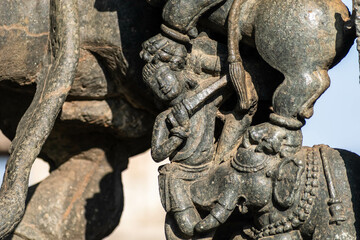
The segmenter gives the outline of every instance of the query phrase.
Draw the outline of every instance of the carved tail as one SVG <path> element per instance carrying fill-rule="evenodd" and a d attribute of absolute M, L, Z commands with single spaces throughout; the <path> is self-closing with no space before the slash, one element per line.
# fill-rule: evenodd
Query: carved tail
<path fill-rule="evenodd" d="M 13 231 L 24 215 L 25 209 L 25 202 L 27 194 L 29 176 L 32 164 L 38 155 L 45 141 L 49 135 L 59 112 L 71 87 L 74 78 L 79 56 L 79 26 L 77 0 L 51 0 L 51 25 L 50 32 L 51 40 L 49 48 L 51 52 L 44 62 L 44 70 L 37 81 L 37 89 L 33 101 L 20 121 L 17 129 L 16 136 L 12 143 L 11 150 L 11 154 L 7 164 L 3 182 L 0 191 L 0 237 L 1 239 Z"/>
<path fill-rule="evenodd" d="M 241 30 L 239 29 L 240 9 L 243 2 L 242 0 L 234 0 L 229 13 L 228 22 L 228 61 L 230 65 L 229 68 L 229 73 L 231 81 L 239 98 L 240 109 L 247 110 L 253 107 L 257 104 L 258 97 L 254 86 L 250 78 L 246 76 L 239 50 L 239 42 L 242 38 L 241 34 Z"/>

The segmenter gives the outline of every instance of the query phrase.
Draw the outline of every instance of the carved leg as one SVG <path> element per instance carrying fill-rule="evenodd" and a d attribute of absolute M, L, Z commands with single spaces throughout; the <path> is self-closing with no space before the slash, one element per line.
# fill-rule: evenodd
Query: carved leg
<path fill-rule="evenodd" d="M 52 172 L 50 176 L 38 185 L 29 202 L 23 219 L 15 231 L 14 235 L 9 238 L 14 240 L 27 239 L 47 240 L 48 239 L 58 240 L 75 239 L 101 239 L 108 235 L 118 224 L 123 208 L 123 196 L 120 170 L 113 168 L 108 161 L 103 150 L 99 149 L 91 149 L 67 161 L 56 170 Z"/>
<path fill-rule="evenodd" d="M 237 206 L 239 197 L 241 190 L 242 185 L 240 180 L 238 177 L 239 173 L 231 167 L 230 160 L 220 166 L 218 170 L 215 174 L 222 172 L 221 175 L 227 173 L 223 186 L 222 192 L 219 196 L 219 198 L 216 202 L 215 206 L 211 210 L 209 214 L 197 224 L 195 228 L 197 232 L 206 232 L 217 227 L 226 222 L 226 221 L 232 213 L 236 206 Z"/>
<path fill-rule="evenodd" d="M 193 235 L 194 228 L 195 226 L 201 219 L 196 209 L 194 208 L 189 208 L 183 211 L 177 212 L 174 213 L 174 217 L 179 226 L 179 227 L 184 234 L 191 236 Z"/>
<path fill-rule="evenodd" d="M 189 195 L 188 188 L 188 182 L 175 176 L 170 179 L 170 192 L 171 206 L 174 218 L 181 232 L 188 236 L 193 236 L 194 232 L 194 228 L 197 223 L 201 220 L 200 216 L 195 207 Z M 176 175 L 181 174 L 181 172 L 175 172 L 174 170 L 173 174 Z"/>
<path fill-rule="evenodd" d="M 172 213 L 167 213 L 165 220 L 165 231 L 166 239 L 169 240 L 174 240 L 191 239 L 212 240 L 214 235 L 214 231 L 204 234 L 198 235 L 200 234 L 195 234 L 197 235 L 193 237 L 189 237 L 185 235 L 180 231 Z"/>
<path fill-rule="evenodd" d="M 173 240 L 190 239 L 186 235 L 182 233 L 178 227 L 178 225 L 174 218 L 174 216 L 172 213 L 168 213 L 166 214 L 165 223 L 165 231 L 166 239 L 169 240 Z"/>
<path fill-rule="evenodd" d="M 271 153 L 279 153 L 283 156 L 289 156 L 296 153 L 300 148 L 302 144 L 302 134 L 300 129 L 304 123 L 304 118 L 310 118 L 313 114 L 313 107 L 315 102 L 328 87 L 330 83 L 330 79 L 326 70 L 319 70 L 311 73 L 293 74 L 287 74 L 284 81 L 276 90 L 273 97 L 273 101 L 274 113 L 270 115 L 270 123 L 265 123 L 249 128 L 248 133 L 244 138 L 244 146 L 247 148 L 253 143 L 257 144 L 256 151 Z"/>
<path fill-rule="evenodd" d="M 313 114 L 313 106 L 315 102 L 320 96 L 330 85 L 330 80 L 328 75 L 327 70 L 320 70 L 310 73 L 301 73 L 303 74 L 296 73 L 289 75 L 285 76 L 285 80 L 277 89 L 274 94 L 273 98 L 273 102 L 274 112 L 279 115 L 284 117 L 293 118 L 310 118 Z"/>
<path fill-rule="evenodd" d="M 163 10 L 163 18 L 166 24 L 173 28 L 178 30 L 184 33 L 186 33 L 193 28 L 196 27 L 196 24 L 201 15 L 212 7 L 224 1 L 225 0 L 199 0 L 195 1 L 189 0 L 169 0 L 166 4 Z"/>

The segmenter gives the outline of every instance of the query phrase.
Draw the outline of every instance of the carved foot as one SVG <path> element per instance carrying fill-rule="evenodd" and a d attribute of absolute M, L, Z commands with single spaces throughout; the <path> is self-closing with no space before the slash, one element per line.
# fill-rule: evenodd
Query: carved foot
<path fill-rule="evenodd" d="M 183 211 L 174 213 L 174 217 L 176 221 L 181 232 L 188 236 L 193 236 L 194 234 L 194 228 L 195 226 L 201 219 L 199 215 L 195 209 L 193 208 L 189 208 Z"/>

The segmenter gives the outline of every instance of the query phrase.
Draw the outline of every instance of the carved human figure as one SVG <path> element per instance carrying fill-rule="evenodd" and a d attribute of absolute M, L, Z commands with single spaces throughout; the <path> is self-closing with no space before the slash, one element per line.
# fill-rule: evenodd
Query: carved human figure
<path fill-rule="evenodd" d="M 300 229 L 298 221 L 305 221 L 310 213 L 313 199 L 307 199 L 309 194 L 307 185 L 317 188 L 317 167 L 313 166 L 316 161 L 303 154 L 301 129 L 306 119 L 312 116 L 314 103 L 327 88 L 330 82 L 327 71 L 345 55 L 350 47 L 354 38 L 354 28 L 347 9 L 340 1 L 329 2 L 321 0 L 314 2 L 306 0 L 296 1 L 301 8 L 293 8 L 294 1 L 210 0 L 193 1 L 189 0 L 148 1 L 163 7 L 163 22 L 161 26 L 162 34 L 157 38 L 157 43 L 166 42 L 168 38 L 187 49 L 189 53 L 195 52 L 193 44 L 199 36 L 198 29 L 205 28 L 208 32 L 227 33 L 228 59 L 228 68 L 221 65 L 221 74 L 231 82 L 237 98 L 236 108 L 242 113 L 232 121 L 225 122 L 219 142 L 218 151 L 214 152 L 216 159 L 223 162 L 213 170 L 195 180 L 188 178 L 188 188 L 184 189 L 182 182 L 168 181 L 159 188 L 177 189 L 177 193 L 169 194 L 180 199 L 185 196 L 191 206 L 195 206 L 211 211 L 208 215 L 196 224 L 195 231 L 200 233 L 215 229 L 225 223 L 238 205 L 241 213 L 251 211 L 255 219 L 255 227 L 252 239 L 265 239 L 276 234 L 286 234 L 275 238 L 296 239 L 312 236 L 319 239 L 323 236 L 332 236 L 323 232 L 331 228 L 327 221 L 318 221 L 316 232 Z M 172 167 L 178 162 L 176 157 L 187 144 L 190 139 L 199 139 L 204 135 L 202 131 L 187 132 L 187 125 L 194 115 L 184 117 L 183 113 L 189 112 L 186 102 L 191 97 L 186 94 L 176 107 L 160 114 L 157 120 L 162 119 L 163 127 L 154 126 L 154 136 L 160 135 L 160 129 L 166 130 L 158 142 L 153 141 L 154 152 L 164 147 L 168 152 L 163 157 L 170 156 Z M 270 98 L 263 99 L 256 81 L 245 72 L 239 49 L 239 41 L 254 48 L 263 60 L 282 75 Z M 266 101 L 271 101 L 270 112 L 257 113 L 262 116 L 261 121 L 256 121 L 250 126 L 254 113 Z M 335 233 L 353 236 L 352 219 L 346 223 L 346 230 Z M 192 64 L 186 56 L 181 73 L 185 73 Z M 162 66 L 156 59 L 167 59 L 160 54 L 147 62 L 154 61 L 153 66 Z M 326 176 L 321 179 L 323 185 L 335 186 L 339 182 L 332 184 Z M 168 175 L 175 175 L 181 171 L 169 167 Z M 183 222 L 175 215 L 176 223 L 180 228 L 184 228 Z M 318 207 L 323 217 L 327 203 Z M 289 220 L 286 215 L 293 210 L 296 217 Z M 207 95 L 207 100 L 214 99 L 217 95 L 212 92 Z M 320 198 L 325 199 L 324 195 L 328 194 L 322 186 Z M 175 52 L 180 47 L 170 48 L 167 53 Z M 196 113 L 206 105 L 204 101 L 199 106 Z M 235 144 L 236 140 L 243 142 L 240 148 Z M 306 164 L 312 168 L 306 168 L 307 174 L 302 174 Z M 285 180 L 281 182 L 282 174 L 287 171 Z M 262 76 L 265 80 L 272 81 L 270 77 Z M 197 122 L 199 128 L 204 129 L 207 125 L 202 126 Z M 336 198 L 334 210 L 339 206 Z M 209 120 L 214 119 L 213 115 L 207 115 Z M 201 86 L 188 92 L 205 88 Z M 156 43 L 152 42 L 152 46 L 159 49 Z M 342 222 L 341 215 L 335 222 Z M 224 141 L 228 135 L 231 141 Z M 229 154 L 235 150 L 236 156 Z M 160 75 L 153 72 L 149 75 Z M 194 153 L 198 150 L 194 145 Z M 169 78 L 164 75 L 159 78 Z M 245 115 L 247 121 L 242 120 Z"/>
<path fill-rule="evenodd" d="M 223 34 L 227 32 L 229 69 L 228 74 L 239 99 L 240 109 L 247 110 L 256 108 L 258 97 L 251 79 L 246 78 L 241 56 L 239 50 L 239 41 L 254 47 L 265 61 L 283 74 L 284 80 L 277 88 L 272 97 L 272 103 L 273 111 L 268 122 L 249 129 L 249 134 L 253 141 L 259 145 L 258 150 L 276 154 L 282 145 L 287 135 L 296 135 L 301 139 L 301 132 L 298 132 L 305 123 L 305 119 L 312 116 L 314 103 L 329 86 L 330 80 L 327 72 L 329 68 L 333 66 L 347 53 L 354 39 L 354 26 L 346 6 L 340 1 L 336 1 L 330 6 L 328 2 L 321 0 L 316 3 L 306 0 L 299 1 L 301 8 L 293 8 L 294 3 L 292 0 L 282 1 L 218 0 L 203 0 L 199 1 L 183 0 L 172 0 L 154 1 L 150 0 L 148 2 L 163 6 L 162 16 L 164 21 L 161 27 L 163 34 L 186 45 L 198 36 L 199 19 L 203 16 L 201 26 Z M 301 141 L 297 141 L 296 149 L 301 148 Z M 284 9 L 288 9 L 290 13 L 286 14 Z"/>
<path fill-rule="evenodd" d="M 154 63 L 148 63 L 144 70 L 145 81 L 158 99 L 167 104 L 168 109 L 159 114 L 155 121 L 152 140 L 151 155 L 156 162 L 162 161 L 169 157 L 171 163 L 162 166 L 159 170 L 160 174 L 159 179 L 160 189 L 163 206 L 169 215 L 173 216 L 182 233 L 188 236 L 193 236 L 195 226 L 201 219 L 191 199 L 189 189 L 192 182 L 202 177 L 206 176 L 214 165 L 213 162 L 215 150 L 214 138 L 215 126 L 215 120 L 218 108 L 224 99 L 224 95 L 220 90 L 220 93 L 201 102 L 196 107 L 190 114 L 183 101 L 188 101 L 195 95 L 212 88 L 217 84 L 217 78 L 208 80 L 196 80 L 189 75 L 178 66 L 176 67 L 159 59 Z M 156 51 L 162 51 L 162 57 L 164 57 L 163 50 L 167 46 L 175 49 L 178 44 L 168 41 L 168 43 L 163 45 L 160 50 L 161 43 L 151 43 L 158 47 Z M 141 55 L 147 59 L 159 58 L 157 56 L 150 56 L 150 52 L 146 50 L 147 42 Z M 165 38 L 158 38 L 160 42 Z M 215 91 L 219 88 L 215 86 Z"/>

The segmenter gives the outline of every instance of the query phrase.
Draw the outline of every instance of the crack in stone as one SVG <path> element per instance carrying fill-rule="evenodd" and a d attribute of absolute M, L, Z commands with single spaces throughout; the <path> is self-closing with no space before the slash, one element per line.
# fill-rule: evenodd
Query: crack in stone
<path fill-rule="evenodd" d="M 2 25 L 0 26 L 0 30 L 11 31 L 16 30 L 20 31 L 24 31 L 25 32 L 27 36 L 32 37 L 39 37 L 46 36 L 50 33 L 49 32 L 35 33 L 30 32 L 28 28 L 28 27 L 23 26 L 16 24 L 12 24 L 14 25 Z"/>

